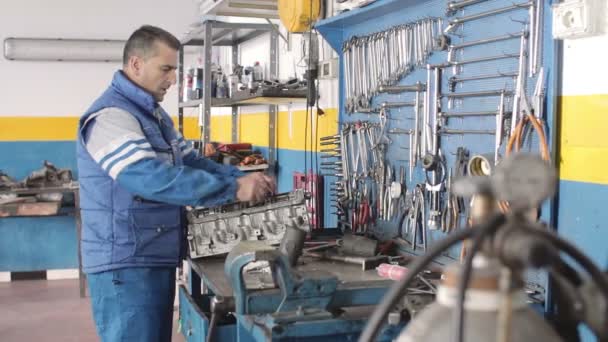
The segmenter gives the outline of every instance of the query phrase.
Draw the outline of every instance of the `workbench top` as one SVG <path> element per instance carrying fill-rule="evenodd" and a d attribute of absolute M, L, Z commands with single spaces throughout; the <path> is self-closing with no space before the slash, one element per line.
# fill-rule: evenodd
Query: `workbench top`
<path fill-rule="evenodd" d="M 336 276 L 339 281 L 338 289 L 351 289 L 373 287 L 390 287 L 393 281 L 378 276 L 375 269 L 363 271 L 360 265 L 350 264 L 334 261 L 320 260 L 304 256 L 298 260 L 297 270 L 304 273 L 309 272 L 322 271 L 330 273 Z M 190 260 L 193 271 L 197 273 L 213 293 L 226 297 L 233 297 L 233 291 L 229 281 L 224 272 L 224 263 L 226 256 L 216 257 Z M 259 281 L 251 287 L 246 277 L 248 288 L 266 289 L 273 290 L 270 280 L 262 282 Z M 264 278 L 259 276 L 255 278 Z"/>

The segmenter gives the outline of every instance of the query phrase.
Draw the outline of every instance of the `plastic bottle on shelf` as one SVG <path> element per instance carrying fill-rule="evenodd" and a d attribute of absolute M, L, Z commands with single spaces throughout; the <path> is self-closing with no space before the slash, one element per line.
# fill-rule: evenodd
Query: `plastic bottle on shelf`
<path fill-rule="evenodd" d="M 220 70 L 216 75 L 216 97 L 219 98 L 224 98 L 228 97 L 227 95 L 226 78 Z"/>
<path fill-rule="evenodd" d="M 192 99 L 192 91 L 194 79 L 194 71 L 195 69 L 191 67 L 190 66 L 184 74 L 184 79 L 182 85 L 182 101 L 184 102 L 188 101 Z"/>
<path fill-rule="evenodd" d="M 253 88 L 253 68 L 251 67 L 246 67 L 245 66 L 244 71 L 242 78 L 242 82 L 246 87 L 250 89 Z"/>
<path fill-rule="evenodd" d="M 218 84 L 217 79 L 217 75 L 219 71 L 219 67 L 216 63 L 212 63 L 211 66 L 211 97 L 213 98 L 217 97 L 217 88 Z"/>
<path fill-rule="evenodd" d="M 234 97 L 236 92 L 240 90 L 240 86 L 241 78 L 243 74 L 243 67 L 237 64 L 233 66 L 233 70 L 232 73 L 229 77 L 229 97 Z"/>
<path fill-rule="evenodd" d="M 254 66 L 253 69 L 253 81 L 255 82 L 259 82 L 263 81 L 264 72 L 263 67 L 259 64 L 261 63 L 256 61 Z"/>
<path fill-rule="evenodd" d="M 202 59 L 198 57 L 196 67 L 192 69 L 192 82 L 190 88 L 191 90 L 190 99 L 201 99 L 203 91 L 203 66 Z"/>

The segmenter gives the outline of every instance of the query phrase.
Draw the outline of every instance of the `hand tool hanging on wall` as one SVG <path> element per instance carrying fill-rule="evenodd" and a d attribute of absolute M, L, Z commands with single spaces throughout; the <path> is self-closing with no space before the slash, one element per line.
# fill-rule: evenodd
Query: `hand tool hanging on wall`
<path fill-rule="evenodd" d="M 472 98 L 479 97 L 489 97 L 498 96 L 503 97 L 512 95 L 512 91 L 502 90 L 485 90 L 469 92 L 456 92 L 452 93 L 442 94 L 441 97 L 448 98 L 448 108 L 452 108 L 454 99 Z"/>
<path fill-rule="evenodd" d="M 426 90 L 426 84 L 419 82 L 417 82 L 413 85 L 395 85 L 391 86 L 387 85 L 382 85 L 378 88 L 378 92 L 381 93 L 397 94 L 407 92 L 422 92 Z"/>
<path fill-rule="evenodd" d="M 413 190 L 412 201 L 406 221 L 405 235 L 412 235 L 411 245 L 413 250 L 415 250 L 420 247 L 424 250 L 426 250 L 427 246 L 426 217 L 425 199 L 423 187 L 421 185 L 417 185 Z"/>
<path fill-rule="evenodd" d="M 429 217 L 426 223 L 428 229 L 439 229 L 441 225 L 442 208 L 441 197 L 441 192 L 444 190 L 447 172 L 444 158 L 440 155 L 427 154 L 423 159 L 422 163 L 426 176 L 426 181 L 425 188 L 428 194 L 429 200 Z"/>
<path fill-rule="evenodd" d="M 458 147 L 456 153 L 456 157 L 454 163 L 453 170 L 454 174 L 453 175 L 455 179 L 458 179 L 467 176 L 467 168 L 469 163 L 469 159 L 470 151 L 463 147 Z M 459 214 L 463 214 L 465 212 L 466 208 L 463 197 L 461 196 L 456 197 L 456 202 L 457 210 Z"/>
<path fill-rule="evenodd" d="M 474 117 L 491 116 L 495 116 L 499 115 L 499 111 L 478 111 L 474 112 L 443 112 L 439 113 L 439 116 L 440 120 L 444 120 L 443 122 L 449 118 L 461 118 Z"/>
<path fill-rule="evenodd" d="M 416 134 L 418 134 L 417 130 L 396 128 L 387 130 L 389 134 L 394 134 L 409 135 L 409 144 L 407 148 L 409 154 L 408 157 L 409 170 L 410 178 L 410 182 L 413 178 L 412 177 L 416 163 L 416 161 L 418 158 L 418 153 L 416 144 L 415 139 L 416 141 Z"/>
<path fill-rule="evenodd" d="M 533 97 L 533 108 L 535 116 L 540 119 L 544 119 L 544 110 L 545 88 L 544 70 L 541 66 L 537 80 Z"/>
<path fill-rule="evenodd" d="M 498 78 L 516 78 L 519 74 L 515 72 L 501 73 L 499 72 L 494 74 L 487 74 L 477 75 L 465 77 L 459 77 L 453 76 L 448 79 L 448 87 L 449 91 L 454 92 L 457 84 L 466 82 Z"/>
<path fill-rule="evenodd" d="M 487 0 L 465 0 L 460 2 L 452 1 L 448 2 L 446 13 L 446 16 L 450 16 L 455 15 L 457 11 L 462 9 L 468 6 L 471 6 L 482 2 L 489 1 Z"/>
<path fill-rule="evenodd" d="M 542 63 L 542 48 L 544 5 L 543 0 L 534 0 L 534 4 L 529 7 L 529 24 L 530 30 L 529 43 L 530 47 L 529 48 L 528 71 L 529 77 L 535 76 L 538 72 Z"/>
<path fill-rule="evenodd" d="M 499 160 L 499 153 L 503 140 L 503 134 L 504 136 L 503 127 L 504 119 L 505 91 L 501 95 L 498 110 L 498 114 L 496 118 L 495 146 L 494 152 L 495 164 L 497 164 Z"/>
<path fill-rule="evenodd" d="M 441 128 L 437 131 L 439 135 L 466 135 L 470 134 L 487 135 L 495 135 L 497 131 L 493 130 L 486 130 L 464 129 L 455 129 L 445 128 Z"/>
<path fill-rule="evenodd" d="M 447 57 L 448 62 L 453 61 L 456 53 L 459 50 L 469 47 L 482 45 L 494 43 L 518 38 L 527 33 L 524 32 L 518 32 L 516 33 L 511 33 L 494 37 L 485 38 L 474 41 L 463 42 L 463 43 L 451 45 L 448 46 L 448 59 Z"/>
<path fill-rule="evenodd" d="M 446 201 L 441 214 L 441 231 L 445 233 L 450 233 L 457 227 L 459 219 L 459 213 L 460 213 L 457 199 L 454 195 L 451 190 L 452 178 L 452 173 L 451 169 L 448 173 L 448 176 L 446 180 L 446 196 L 445 194 Z"/>
<path fill-rule="evenodd" d="M 520 118 L 521 110 L 527 110 L 527 113 L 530 113 L 529 106 L 527 106 L 526 93 L 525 95 L 527 77 L 525 72 L 526 64 L 527 53 L 526 48 L 528 40 L 528 35 L 521 36 L 520 44 L 520 48 L 518 70 L 518 76 L 516 81 L 514 98 L 513 99 L 513 104 L 511 126 L 511 135 L 515 128 L 515 127 Z"/>
<path fill-rule="evenodd" d="M 454 31 L 458 26 L 466 22 L 472 21 L 496 15 L 512 11 L 514 10 L 526 8 L 533 5 L 533 1 L 529 1 L 524 3 L 514 4 L 510 6 L 500 8 L 463 17 L 456 18 L 449 21 L 448 25 L 444 31 L 445 33 L 449 33 Z"/>

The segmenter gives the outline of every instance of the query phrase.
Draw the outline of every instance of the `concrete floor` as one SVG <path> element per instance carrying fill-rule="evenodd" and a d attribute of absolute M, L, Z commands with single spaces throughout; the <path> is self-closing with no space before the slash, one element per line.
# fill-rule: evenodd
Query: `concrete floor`
<path fill-rule="evenodd" d="M 96 334 L 91 311 L 89 298 L 79 298 L 78 280 L 55 280 L 45 281 L 40 280 L 36 281 L 20 281 L 5 283 L 0 283 L 0 340 L 4 342 L 31 341 L 86 342 L 99 340 Z M 177 323 L 177 312 L 176 310 L 174 325 L 173 341 L 184 341 L 183 336 L 176 333 Z"/>

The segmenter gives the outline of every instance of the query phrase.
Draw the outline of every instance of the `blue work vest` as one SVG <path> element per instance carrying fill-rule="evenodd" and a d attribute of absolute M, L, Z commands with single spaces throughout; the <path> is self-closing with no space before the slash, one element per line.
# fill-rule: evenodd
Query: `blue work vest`
<path fill-rule="evenodd" d="M 109 107 L 119 108 L 132 114 L 139 122 L 148 142 L 157 153 L 175 165 L 181 165 L 182 158 L 172 121 L 151 95 L 129 80 L 122 71 L 117 71 L 109 88 L 98 98 L 81 118 L 79 124 L 77 147 L 77 157 L 80 187 L 80 205 L 82 224 L 81 246 L 83 269 L 88 274 L 129 267 L 175 267 L 179 263 L 183 235 L 181 222 L 182 216 L 180 206 L 156 202 L 151 199 L 144 199 L 126 190 L 110 177 L 92 157 L 85 148 L 85 139 L 87 130 L 95 119 L 92 114 Z M 154 116 L 154 111 L 160 111 L 162 115 L 161 120 Z"/>

